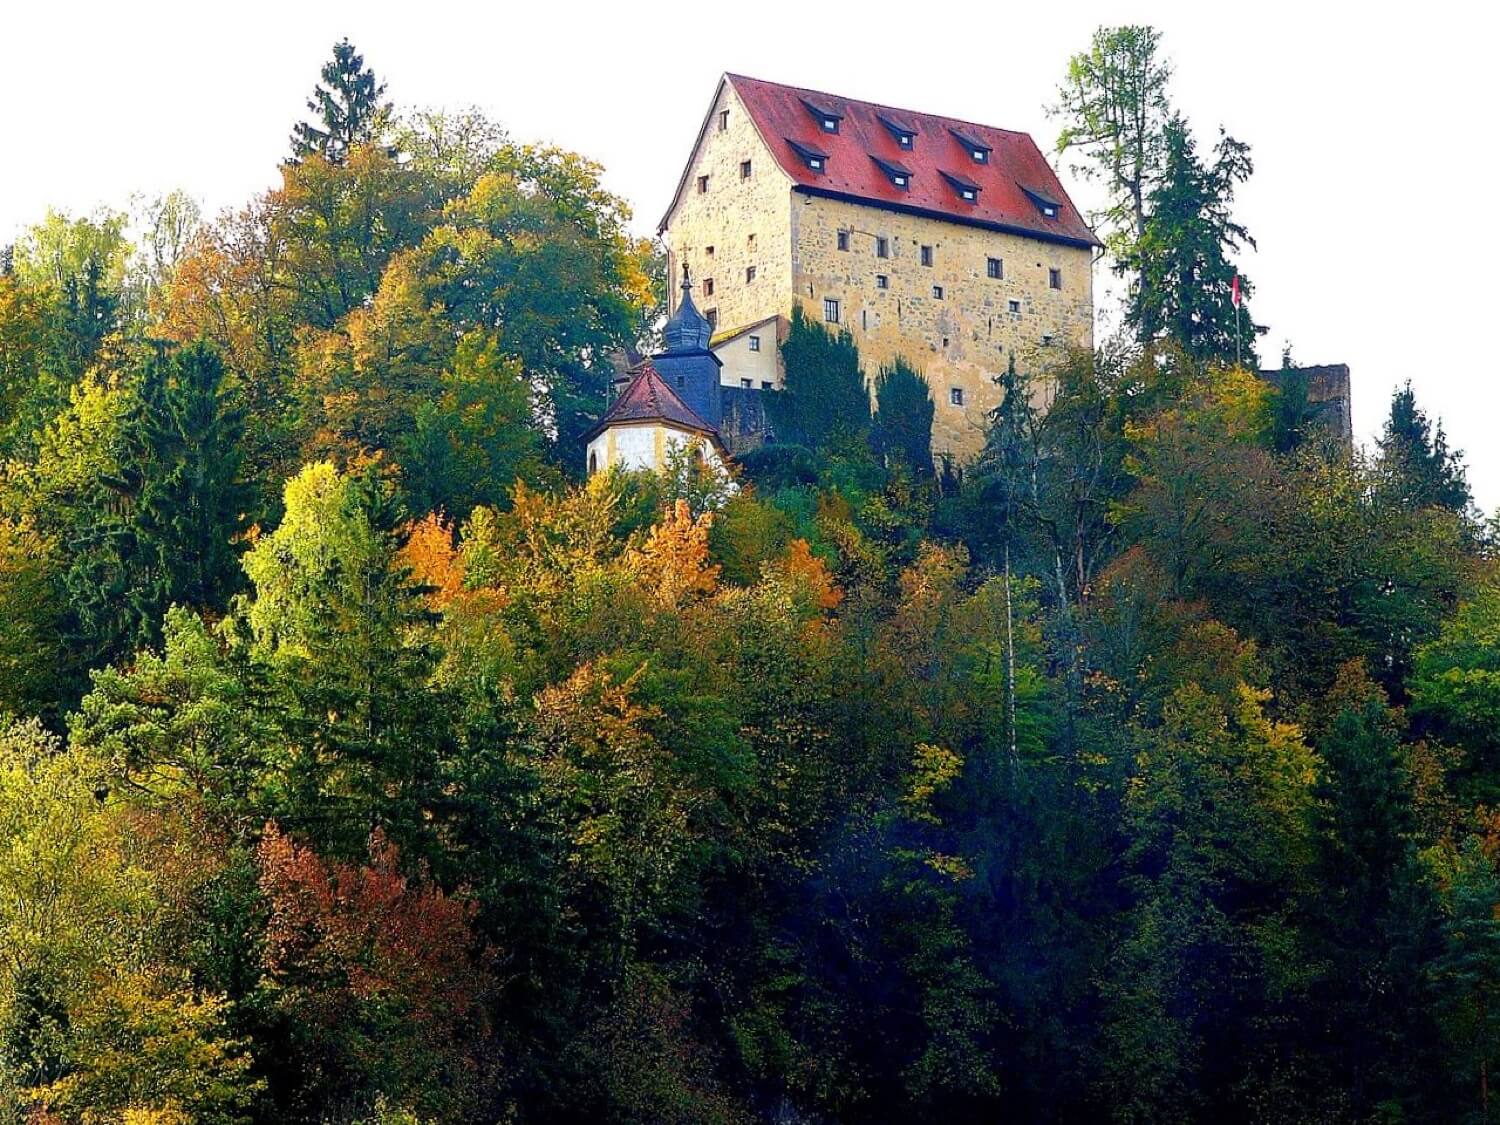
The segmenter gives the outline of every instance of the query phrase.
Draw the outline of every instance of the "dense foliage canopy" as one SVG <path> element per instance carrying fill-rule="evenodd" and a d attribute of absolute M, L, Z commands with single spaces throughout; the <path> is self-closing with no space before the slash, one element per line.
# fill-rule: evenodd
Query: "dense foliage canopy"
<path fill-rule="evenodd" d="M 1457 456 L 1406 389 L 1375 452 L 1350 451 L 1229 355 L 1222 318 L 1207 325 L 1178 299 L 1225 304 L 1228 165 L 1205 170 L 1154 86 L 1145 96 L 1161 129 L 1114 166 L 1126 233 L 1138 187 L 1142 338 L 1031 370 L 1012 357 L 978 462 L 933 471 L 930 393 L 905 361 L 867 380 L 855 343 L 797 316 L 783 352 L 788 388 L 768 406 L 780 438 L 725 479 L 692 466 L 579 480 L 580 436 L 602 411 L 611 350 L 644 343 L 660 307 L 660 254 L 626 233 L 627 211 L 577 155 L 516 144 L 480 115 L 389 112 L 374 74 L 341 43 L 275 189 L 207 224 L 178 196 L 137 215 L 49 216 L 15 247 L 0 293 L 0 1123 L 1101 1121 L 1446 1122 L 1485 1119 L 1500 1027 L 1500 575 Z M 1165 82 L 1150 29 L 1123 29 L 1073 67 L 1080 145 L 1116 120 L 1122 56 Z"/>

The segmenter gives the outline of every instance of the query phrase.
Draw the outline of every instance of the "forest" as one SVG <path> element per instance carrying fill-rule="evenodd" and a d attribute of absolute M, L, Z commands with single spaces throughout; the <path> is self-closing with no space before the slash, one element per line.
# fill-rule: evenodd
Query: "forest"
<path fill-rule="evenodd" d="M 336 45 L 267 191 L 211 217 L 185 191 L 83 216 L 47 213 L 0 258 L 0 1125 L 511 1122 L 770 1123 L 1021 1121 L 1486 1122 L 1500 1049 L 1500 593 L 1495 524 L 1475 507 L 1461 456 L 1406 386 L 1371 449 L 1340 443 L 1296 379 L 1259 378 L 1234 191 L 1253 173 L 1250 145 L 1224 134 L 1208 149 L 1171 99 L 1171 65 L 1155 29 L 1115 26 L 1059 66 L 1058 150 L 1111 201 L 1095 222 L 1127 291 L 1119 332 L 1092 351 L 1012 357 L 979 460 L 958 466 L 932 454 L 930 392 L 913 363 L 866 371 L 852 338 L 796 315 L 783 350 L 787 388 L 767 401 L 777 439 L 720 472 L 684 457 L 667 472 L 583 474 L 581 437 L 604 411 L 616 352 L 650 349 L 664 314 L 664 258 L 583 155 L 517 141 L 483 112 L 401 109 L 348 40 Z"/>

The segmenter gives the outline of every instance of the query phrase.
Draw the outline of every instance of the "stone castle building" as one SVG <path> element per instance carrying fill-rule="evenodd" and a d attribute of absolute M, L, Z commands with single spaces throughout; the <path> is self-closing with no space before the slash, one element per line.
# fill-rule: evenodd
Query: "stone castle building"
<path fill-rule="evenodd" d="M 668 245 L 669 277 L 691 272 L 725 395 L 715 407 L 732 448 L 754 433 L 759 395 L 781 385 L 778 344 L 795 304 L 808 316 L 851 331 L 871 381 L 881 367 L 902 355 L 928 379 L 935 403 L 933 451 L 966 460 L 981 447 L 986 416 L 999 402 L 995 379 L 1013 354 L 1023 371 L 1041 366 L 1050 347 L 1093 345 L 1092 260 L 1098 242 L 1030 135 L 732 75 L 720 81 L 660 229 Z"/>

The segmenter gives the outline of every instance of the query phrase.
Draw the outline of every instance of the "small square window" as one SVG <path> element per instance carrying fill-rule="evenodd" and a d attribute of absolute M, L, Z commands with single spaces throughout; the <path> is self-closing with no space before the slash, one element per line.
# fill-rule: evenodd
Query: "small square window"
<path fill-rule="evenodd" d="M 944 288 L 936 285 L 932 287 L 932 295 L 935 300 L 940 300 L 944 299 Z"/>
<path fill-rule="evenodd" d="M 700 194 L 708 192 L 709 179 L 709 175 L 700 175 L 697 180 L 698 186 L 698 190 Z"/>
<path fill-rule="evenodd" d="M 929 245 L 923 245 L 920 249 L 920 261 L 922 266 L 927 267 L 932 267 L 934 259 L 933 247 Z"/>
<path fill-rule="evenodd" d="M 753 379 L 746 377 L 742 377 L 740 380 L 740 384 L 743 389 L 753 389 Z"/>
<path fill-rule="evenodd" d="M 727 131 L 729 118 L 729 109 L 719 110 L 718 119 L 718 127 L 720 132 Z"/>
<path fill-rule="evenodd" d="M 849 251 L 850 239 L 849 232 L 844 230 L 837 231 L 837 249 L 841 251 Z"/>
<path fill-rule="evenodd" d="M 906 133 L 902 133 L 897 136 L 898 143 L 901 148 L 909 150 L 913 147 L 913 135 Z"/>
<path fill-rule="evenodd" d="M 1003 263 L 1002 259 L 996 258 L 987 258 L 987 276 L 992 279 L 1003 279 Z"/>
<path fill-rule="evenodd" d="M 718 324 L 718 315 L 716 307 L 705 310 L 705 318 L 709 325 L 711 330 L 716 329 Z"/>
<path fill-rule="evenodd" d="M 761 383 L 761 389 L 769 391 L 773 389 L 773 382 L 769 380 L 763 380 Z"/>
<path fill-rule="evenodd" d="M 823 166 L 823 160 L 819 157 L 808 157 L 808 165 L 811 170 L 821 170 Z"/>
<path fill-rule="evenodd" d="M 708 297 L 713 296 L 715 291 L 715 284 L 713 278 L 705 278 L 703 282 L 703 296 Z"/>
<path fill-rule="evenodd" d="M 972 151 L 973 159 L 978 163 L 982 164 L 987 162 L 987 150 L 977 148 Z"/>
<path fill-rule="evenodd" d="M 977 198 L 974 189 L 968 188 L 963 188 L 961 191 L 961 198 L 967 201 L 973 201 Z"/>
<path fill-rule="evenodd" d="M 750 283 L 754 281 L 756 277 L 757 270 L 757 266 L 748 266 L 746 269 L 746 282 Z"/>
<path fill-rule="evenodd" d="M 877 274 L 875 280 L 877 289 L 885 290 L 889 288 L 889 280 L 888 275 L 881 274 Z"/>
<path fill-rule="evenodd" d="M 876 256 L 883 259 L 889 257 L 889 243 L 887 238 L 883 237 L 877 237 L 875 241 L 875 246 Z"/>
<path fill-rule="evenodd" d="M 759 335 L 750 335 L 748 338 L 748 347 L 751 352 L 759 352 L 761 349 L 761 341 Z"/>
<path fill-rule="evenodd" d="M 1048 270 L 1049 282 L 1049 287 L 1053 289 L 1062 289 L 1062 274 L 1060 269 L 1052 268 Z"/>
<path fill-rule="evenodd" d="M 907 186 L 908 180 L 906 176 L 899 174 L 892 177 L 894 185 L 901 188 L 905 188 Z"/>
<path fill-rule="evenodd" d="M 1008 301 L 1008 311 L 1014 315 L 1019 315 L 1022 310 L 1022 305 L 1020 299 L 1012 299 Z"/>
<path fill-rule="evenodd" d="M 742 180 L 751 178 L 752 170 L 752 163 L 749 159 L 741 162 L 740 167 L 740 173 Z"/>
<path fill-rule="evenodd" d="M 961 407 L 964 403 L 964 392 L 962 388 L 954 387 L 950 389 L 950 404 Z"/>
<path fill-rule="evenodd" d="M 709 257 L 713 257 L 715 253 L 715 248 L 711 245 L 706 247 L 705 248 L 705 254 Z"/>
<path fill-rule="evenodd" d="M 826 322 L 833 323 L 838 323 L 840 319 L 839 312 L 839 300 L 825 297 L 824 304 L 824 318 Z"/>
<path fill-rule="evenodd" d="M 1056 206 L 1051 204 L 1044 204 L 1042 208 L 1043 217 L 1054 218 L 1058 215 L 1058 210 Z"/>
<path fill-rule="evenodd" d="M 824 131 L 828 133 L 837 133 L 839 125 L 837 118 L 825 116 L 822 120 L 822 126 Z"/>

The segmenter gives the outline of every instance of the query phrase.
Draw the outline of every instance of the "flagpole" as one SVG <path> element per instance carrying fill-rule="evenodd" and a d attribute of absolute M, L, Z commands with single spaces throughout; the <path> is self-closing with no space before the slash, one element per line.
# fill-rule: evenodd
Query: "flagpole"
<path fill-rule="evenodd" d="M 1236 315 L 1236 367 L 1242 367 L 1241 344 L 1241 306 L 1239 276 L 1236 270 L 1233 278 L 1232 287 L 1232 302 L 1234 306 Z"/>

